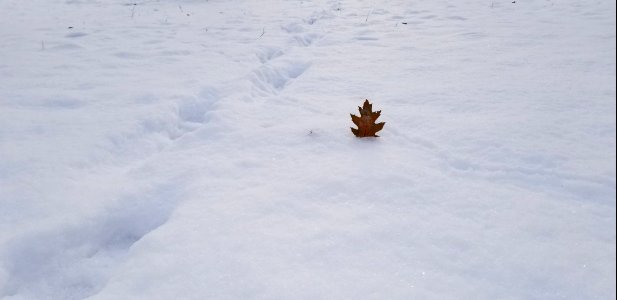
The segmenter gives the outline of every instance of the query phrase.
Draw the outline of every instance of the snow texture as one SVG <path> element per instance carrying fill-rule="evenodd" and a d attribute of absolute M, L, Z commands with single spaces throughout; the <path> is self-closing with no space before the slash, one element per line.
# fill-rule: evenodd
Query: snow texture
<path fill-rule="evenodd" d="M 357 0 L 213 0 L 205 1 L 1 0 L 0 5 L 0 299 L 574 299 L 615 299 L 616 261 L 615 1 L 541 0 L 379 1 Z M 379 138 L 357 139 L 351 133 L 349 116 L 368 97 L 386 125 Z"/>

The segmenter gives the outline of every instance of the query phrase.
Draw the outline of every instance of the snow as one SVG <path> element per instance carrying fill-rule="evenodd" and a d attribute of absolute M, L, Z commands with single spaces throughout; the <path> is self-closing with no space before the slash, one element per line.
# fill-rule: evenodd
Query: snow
<path fill-rule="evenodd" d="M 616 294 L 615 2 L 611 1 L 542 0 L 472 1 L 262 0 L 156 1 L 0 0 L 0 299 L 614 299 Z M 350 133 L 350 116 L 367 97 L 386 123 L 378 139 L 357 139 Z"/>

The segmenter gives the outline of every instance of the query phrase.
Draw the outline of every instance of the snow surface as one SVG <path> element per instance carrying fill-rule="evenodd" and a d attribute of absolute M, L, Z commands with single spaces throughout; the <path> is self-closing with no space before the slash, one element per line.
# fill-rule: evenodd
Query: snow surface
<path fill-rule="evenodd" d="M 0 5 L 0 299 L 606 299 L 615 299 L 616 241 L 615 3 L 611 0 L 457 0 L 412 1 L 326 0 L 217 0 L 203 1 L 1 0 Z M 350 133 L 350 115 L 368 97 L 387 123 L 379 139 L 357 139 Z"/>

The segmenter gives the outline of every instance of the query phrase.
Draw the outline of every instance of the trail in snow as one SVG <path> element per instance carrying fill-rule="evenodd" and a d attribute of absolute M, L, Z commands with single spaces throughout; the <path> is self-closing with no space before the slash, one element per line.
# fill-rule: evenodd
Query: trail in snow
<path fill-rule="evenodd" d="M 135 3 L 87 1 L 3 1 L 0 11 L 0 77 L 0 296 L 7 299 L 270 299 L 274 298 L 363 299 L 599 299 L 615 297 L 615 4 L 607 1 L 591 3 L 540 1 L 387 2 L 333 1 L 197 1 Z M 372 100 L 387 124 L 379 140 L 359 140 L 350 135 L 348 114 L 367 97 Z"/>

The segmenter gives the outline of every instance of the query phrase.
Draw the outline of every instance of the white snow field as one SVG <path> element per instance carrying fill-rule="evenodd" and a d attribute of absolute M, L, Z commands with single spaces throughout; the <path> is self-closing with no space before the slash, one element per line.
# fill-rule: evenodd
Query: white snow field
<path fill-rule="evenodd" d="M 0 299 L 13 299 L 616 299 L 616 207 L 615 4 L 613 0 L 416 0 L 213 0 L 205 1 L 0 0 Z M 360 139 L 352 136 L 350 115 L 368 97 L 386 123 L 378 138 Z"/>

